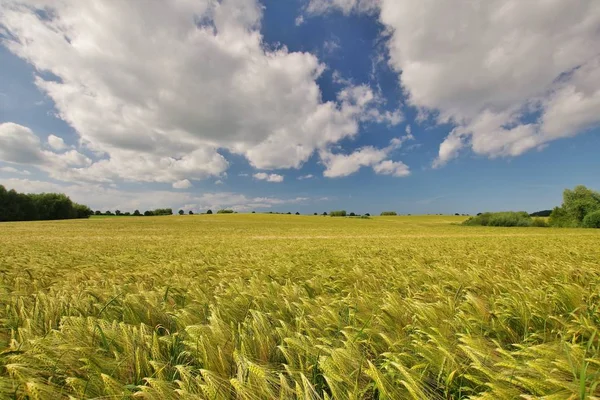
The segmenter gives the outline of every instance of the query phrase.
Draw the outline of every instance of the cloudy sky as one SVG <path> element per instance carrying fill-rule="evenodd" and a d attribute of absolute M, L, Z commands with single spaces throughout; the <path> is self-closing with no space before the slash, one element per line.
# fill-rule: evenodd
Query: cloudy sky
<path fill-rule="evenodd" d="M 0 184 L 25 192 L 60 191 L 95 209 L 127 210 L 166 207 L 201 210 L 231 206 L 239 210 L 320 212 L 338 208 L 364 213 L 390 209 L 405 213 L 470 212 L 507 209 L 537 210 L 557 205 L 563 188 L 582 183 L 600 190 L 600 2 L 596 0 L 447 0 L 127 0 L 0 0 Z"/>

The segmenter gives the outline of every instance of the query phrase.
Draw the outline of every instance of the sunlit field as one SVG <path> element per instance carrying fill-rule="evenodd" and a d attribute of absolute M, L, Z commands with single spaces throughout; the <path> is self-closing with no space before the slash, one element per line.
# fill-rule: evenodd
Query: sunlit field
<path fill-rule="evenodd" d="M 540 228 L 496 228 L 459 226 L 466 217 L 377 217 L 368 219 L 313 216 L 240 214 L 155 217 L 126 217 L 52 222 L 0 223 L 0 399 L 119 399 L 123 398 L 170 399 L 592 399 L 600 396 L 600 230 Z"/>

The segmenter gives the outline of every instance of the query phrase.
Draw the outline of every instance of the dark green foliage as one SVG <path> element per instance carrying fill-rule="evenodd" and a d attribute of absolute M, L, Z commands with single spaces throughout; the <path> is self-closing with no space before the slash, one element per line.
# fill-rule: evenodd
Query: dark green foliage
<path fill-rule="evenodd" d="M 163 209 L 157 209 L 153 210 L 153 215 L 159 216 L 162 215 L 173 215 L 173 212 L 171 208 L 165 208 Z"/>
<path fill-rule="evenodd" d="M 462 223 L 465 225 L 474 226 L 519 227 L 528 227 L 533 226 L 533 220 L 527 212 L 499 212 L 493 213 L 487 212 L 489 213 L 483 213 L 478 216 L 472 217 Z"/>
<path fill-rule="evenodd" d="M 351 217 L 355 217 L 357 215 L 353 212 L 352 212 L 348 215 Z"/>
<path fill-rule="evenodd" d="M 541 210 L 543 211 L 538 211 L 530 214 L 530 216 L 535 217 L 548 217 L 551 215 L 552 211 L 553 210 Z"/>
<path fill-rule="evenodd" d="M 319 214 L 315 212 L 314 215 L 315 216 L 317 216 Z"/>
<path fill-rule="evenodd" d="M 121 216 L 122 214 L 123 213 L 119 210 L 116 210 L 115 213 L 116 216 Z"/>
<path fill-rule="evenodd" d="M 589 213 L 585 216 L 583 221 L 582 226 L 586 228 L 594 228 L 599 229 L 600 227 L 600 210 L 599 210 Z"/>
<path fill-rule="evenodd" d="M 213 214 L 212 210 L 208 209 L 210 210 L 207 210 L 206 214 L 210 215 Z"/>
<path fill-rule="evenodd" d="M 394 211 L 385 211 L 380 214 L 382 216 L 397 216 L 397 213 Z"/>
<path fill-rule="evenodd" d="M 296 212 L 295 215 L 300 215 L 300 213 L 298 212 Z"/>
<path fill-rule="evenodd" d="M 110 216 L 115 215 L 109 210 L 107 210 L 104 214 L 104 215 L 108 215 Z"/>
<path fill-rule="evenodd" d="M 131 216 L 131 213 L 130 212 L 126 212 L 122 215 L 127 216 Z"/>
<path fill-rule="evenodd" d="M 326 216 L 328 215 L 327 212 L 325 212 L 321 215 Z"/>
<path fill-rule="evenodd" d="M 72 202 L 70 198 L 63 194 L 54 193 L 28 194 L 19 193 L 13 190 L 8 191 L 4 186 L 0 185 L 0 221 L 21 221 L 44 220 L 52 220 L 82 218 L 87 218 L 93 214 L 92 210 L 86 206 Z"/>
<path fill-rule="evenodd" d="M 194 215 L 193 211 L 191 210 L 187 213 L 190 215 Z"/>
<path fill-rule="evenodd" d="M 217 214 L 233 214 L 234 212 L 233 210 L 229 209 L 222 209 L 217 211 Z"/>
<path fill-rule="evenodd" d="M 96 210 L 94 214 L 98 216 L 101 215 L 102 215 L 102 212 L 100 210 Z"/>
<path fill-rule="evenodd" d="M 152 216 L 154 215 L 153 211 L 148 211 L 150 210 L 144 212 L 144 216 Z"/>
<path fill-rule="evenodd" d="M 135 216 L 141 216 L 141 214 L 139 210 L 135 210 L 133 214 Z"/>
<path fill-rule="evenodd" d="M 364 216 L 369 217 L 370 217 L 370 213 L 365 213 Z"/>
<path fill-rule="evenodd" d="M 584 219 L 587 215 L 596 211 L 600 210 L 600 193 L 591 190 L 581 185 L 580 185 L 571 190 L 568 189 L 563 192 L 563 204 L 559 207 L 554 208 L 550 216 L 550 225 L 558 227 L 582 227 Z"/>
<path fill-rule="evenodd" d="M 179 210 L 178 214 L 180 215 L 184 215 L 184 211 L 183 210 Z"/>
<path fill-rule="evenodd" d="M 336 211 L 332 211 L 330 212 L 330 216 L 335 217 L 345 217 L 347 214 L 345 210 L 340 210 Z"/>

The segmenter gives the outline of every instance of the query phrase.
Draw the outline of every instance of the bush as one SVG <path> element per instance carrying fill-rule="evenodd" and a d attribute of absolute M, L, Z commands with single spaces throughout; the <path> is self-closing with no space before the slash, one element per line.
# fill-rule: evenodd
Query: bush
<path fill-rule="evenodd" d="M 530 214 L 531 217 L 548 217 L 551 215 L 552 211 L 553 210 L 541 210 L 543 211 L 538 211 Z"/>
<path fill-rule="evenodd" d="M 213 214 L 212 210 L 208 209 L 210 210 L 207 210 L 206 214 L 209 215 Z"/>
<path fill-rule="evenodd" d="M 179 215 L 183 215 L 186 213 L 182 210 L 179 210 L 178 213 Z"/>
<path fill-rule="evenodd" d="M 527 212 L 499 212 L 493 213 L 487 212 L 489 213 L 483 213 L 478 216 L 472 217 L 463 222 L 463 225 L 474 226 L 485 226 L 508 227 L 528 227 L 533 226 L 533 220 Z"/>
<path fill-rule="evenodd" d="M 144 214 L 144 216 L 152 216 L 154 215 L 153 211 L 145 211 Z"/>
<path fill-rule="evenodd" d="M 585 216 L 583 222 L 582 226 L 586 228 L 594 228 L 599 229 L 600 227 L 600 210 L 589 213 Z"/>
<path fill-rule="evenodd" d="M 370 213 L 365 213 L 364 216 L 366 217 L 370 217 Z"/>
<path fill-rule="evenodd" d="M 135 210 L 133 214 L 135 216 L 141 216 L 141 214 L 139 210 Z"/>
<path fill-rule="evenodd" d="M 397 213 L 394 211 L 385 211 L 380 214 L 382 216 L 397 216 Z"/>
<path fill-rule="evenodd" d="M 222 209 L 217 211 L 217 214 L 233 214 L 234 212 L 233 210 L 229 209 Z M 207 213 L 208 215 L 208 212 Z"/>
<path fill-rule="evenodd" d="M 336 211 L 332 211 L 330 212 L 330 216 L 335 217 L 345 217 L 347 214 L 345 210 L 340 210 Z"/>
<path fill-rule="evenodd" d="M 355 217 L 357 215 L 353 212 L 352 212 L 348 215 L 351 217 Z"/>
<path fill-rule="evenodd" d="M 549 225 L 547 221 L 543 218 L 533 218 L 532 221 L 532 226 L 535 227 L 548 227 Z"/>

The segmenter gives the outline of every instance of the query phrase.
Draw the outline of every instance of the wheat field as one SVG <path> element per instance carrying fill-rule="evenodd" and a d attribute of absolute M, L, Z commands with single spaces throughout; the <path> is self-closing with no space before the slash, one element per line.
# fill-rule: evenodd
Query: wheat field
<path fill-rule="evenodd" d="M 0 224 L 0 399 L 574 399 L 600 399 L 600 231 L 575 229 L 466 227 L 458 225 L 465 217 L 377 217 L 369 219 L 302 216 L 237 214 L 131 218 L 127 217 L 53 222 L 9 223 Z"/>

